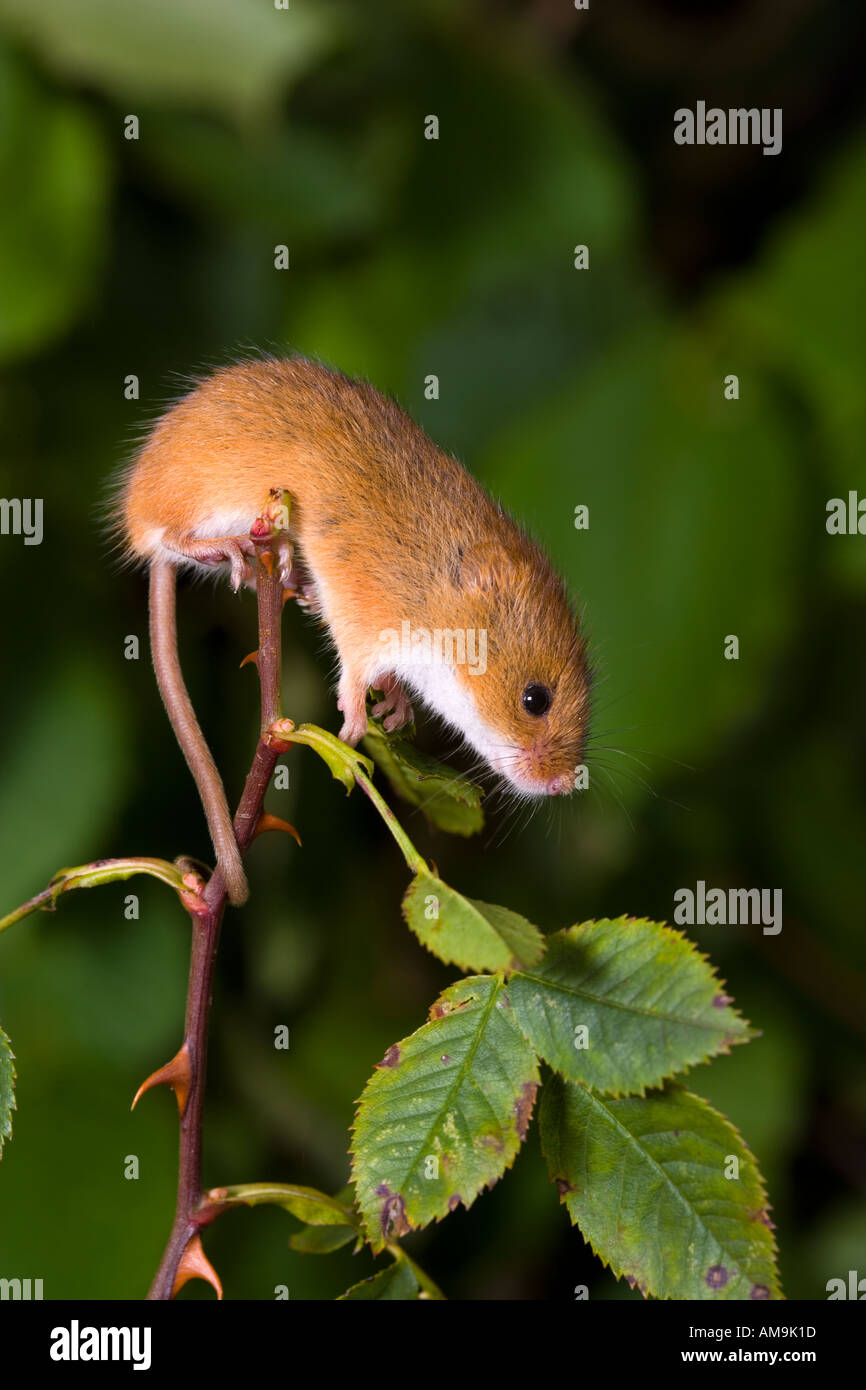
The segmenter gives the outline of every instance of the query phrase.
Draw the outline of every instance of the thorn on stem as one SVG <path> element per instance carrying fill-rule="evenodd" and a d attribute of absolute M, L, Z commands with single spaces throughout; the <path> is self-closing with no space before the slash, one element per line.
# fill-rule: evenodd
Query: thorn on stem
<path fill-rule="evenodd" d="M 255 664 L 258 669 L 259 662 L 259 655 L 258 648 L 245 656 L 240 663 L 239 669 L 241 669 L 248 664 L 251 663 Z"/>
<path fill-rule="evenodd" d="M 192 1279 L 201 1279 L 207 1282 L 215 1289 L 218 1300 L 223 1300 L 223 1291 L 220 1279 L 204 1252 L 200 1236 L 196 1233 L 190 1240 L 185 1249 L 178 1266 L 172 1293 L 173 1299 L 183 1286 Z"/>
<path fill-rule="evenodd" d="M 174 1091 L 178 1105 L 179 1114 L 182 1119 L 186 1108 L 191 1078 L 191 1071 L 188 1046 L 185 1040 L 180 1050 L 171 1061 L 161 1068 L 153 1072 L 141 1085 L 136 1093 L 131 1106 L 132 1111 L 141 1097 L 149 1090 L 159 1085 L 169 1085 Z"/>
<path fill-rule="evenodd" d="M 302 843 L 299 833 L 295 827 L 286 821 L 267 812 L 263 812 L 260 816 L 253 834 L 253 838 L 257 838 L 260 834 L 270 831 L 280 831 L 291 835 L 300 848 Z"/>

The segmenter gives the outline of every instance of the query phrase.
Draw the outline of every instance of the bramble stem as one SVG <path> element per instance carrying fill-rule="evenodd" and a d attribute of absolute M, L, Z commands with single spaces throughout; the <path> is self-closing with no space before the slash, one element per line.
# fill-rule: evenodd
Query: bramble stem
<path fill-rule="evenodd" d="M 202 1172 L 202 1136 L 209 1018 L 214 974 L 221 924 L 226 902 L 226 887 L 218 867 L 202 893 L 203 910 L 191 911 L 192 940 L 184 1038 L 189 1061 L 189 1087 L 180 1123 L 178 1190 L 173 1228 L 148 1296 L 149 1300 L 171 1300 L 183 1254 L 193 1236 L 214 1217 L 203 1203 Z M 245 853 L 254 837 L 263 807 L 265 794 L 283 747 L 268 740 L 265 732 L 280 714 L 281 633 L 282 585 L 261 560 L 255 562 L 259 628 L 258 666 L 260 683 L 262 732 L 233 823 L 241 854 Z"/>
<path fill-rule="evenodd" d="M 273 558 L 268 553 L 258 567 L 257 590 L 259 631 L 258 666 L 261 690 L 261 736 L 265 735 L 268 729 L 281 715 L 281 626 L 283 602 L 283 591 L 281 583 L 266 570 L 266 562 Z"/>

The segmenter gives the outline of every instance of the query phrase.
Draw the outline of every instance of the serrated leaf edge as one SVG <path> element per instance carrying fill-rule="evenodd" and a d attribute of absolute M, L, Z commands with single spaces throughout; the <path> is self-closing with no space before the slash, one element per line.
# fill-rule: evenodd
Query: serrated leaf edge
<path fill-rule="evenodd" d="M 762 1035 L 738 1009 L 728 1005 L 735 1018 L 744 1027 L 742 1035 L 724 1041 L 707 1056 L 660 1074 L 656 1079 L 645 1082 L 642 1087 L 633 1089 L 608 1089 L 596 1085 L 590 1086 L 565 1075 L 536 1050 L 531 1040 L 527 1038 L 539 1058 L 564 1080 L 573 1085 L 580 1085 L 610 1099 L 645 1098 L 648 1090 L 660 1089 L 662 1084 L 676 1077 L 689 1075 L 695 1067 L 709 1064 L 718 1057 L 730 1054 L 732 1047 L 750 1042 Z M 592 918 L 550 934 L 545 939 L 546 947 L 559 936 L 565 937 L 570 933 L 591 925 L 626 925 L 631 922 L 644 922 L 686 943 L 692 955 L 708 966 L 710 974 L 722 992 L 726 992 L 726 982 L 720 975 L 707 954 L 700 951 L 692 939 L 683 932 L 666 923 L 647 918 L 620 917 L 616 918 Z M 630 1007 L 584 991 L 574 991 L 575 997 L 587 998 L 605 1007 L 618 1008 L 625 1012 L 711 1031 L 710 1026 L 692 1020 Z M 532 967 L 519 966 L 509 972 L 511 977 L 520 976 L 539 984 L 568 991 L 558 982 L 542 977 L 533 976 L 532 972 L 540 962 Z"/>
<path fill-rule="evenodd" d="M 15 1083 L 17 1079 L 17 1072 L 15 1066 L 16 1055 L 13 1051 L 10 1038 L 0 1026 L 0 1045 L 5 1046 L 8 1056 L 11 1075 L 10 1079 L 11 1103 L 8 1115 L 4 1126 L 0 1123 L 0 1159 L 7 1143 L 11 1141 L 13 1132 L 12 1115 L 17 1112 L 17 1099 L 15 1091 Z"/>
<path fill-rule="evenodd" d="M 512 1167 L 526 1140 L 532 1120 L 537 1111 L 538 1093 L 541 1087 L 540 1060 L 534 1048 L 517 1022 L 508 1003 L 510 1020 L 512 1025 L 535 1056 L 536 1090 L 524 1133 L 510 1161 L 505 1163 L 499 1175 L 482 1185 L 468 1201 L 462 1199 L 460 1204 L 468 1210 L 483 1192 L 492 1189 Z M 356 1111 L 355 1118 L 350 1128 L 353 1141 L 347 1151 L 351 1162 L 350 1180 L 354 1186 L 356 1207 L 367 1242 L 375 1253 L 381 1253 L 391 1242 L 384 1239 L 380 1245 L 374 1240 L 363 1211 L 358 1193 L 359 1183 L 356 1164 L 360 1161 L 354 1142 L 364 1101 L 364 1091 L 355 1101 Z M 463 977 L 441 991 L 430 1010 L 453 989 L 469 984 L 475 979 L 483 981 L 499 977 L 503 996 L 508 1004 L 506 989 L 507 985 L 502 971 Z M 400 1048 L 424 1029 L 446 1020 L 451 1014 L 446 1014 L 438 1018 L 430 1017 L 413 1032 L 394 1045 Z M 411 1226 L 409 1233 L 424 1229 L 431 1224 L 440 1222 L 451 1212 L 445 1211 L 419 1226 Z M 488 1017 L 494 1007 L 492 1003 L 487 1010 Z M 495 991 L 491 991 L 491 999 L 495 998 Z"/>
<path fill-rule="evenodd" d="M 480 967 L 474 962 L 447 955 L 434 949 L 431 943 L 422 939 L 409 920 L 406 908 L 406 901 L 420 874 L 415 874 L 401 899 L 400 909 L 404 922 L 420 945 L 436 959 L 446 964 L 453 965 L 469 976 L 490 976 L 502 973 L 512 973 L 523 966 L 512 957 L 509 963 L 495 969 Z M 543 959 L 546 951 L 547 939 L 537 926 L 522 915 L 509 908 L 505 908 L 500 904 L 491 904 L 470 898 L 447 883 L 436 873 L 428 869 L 428 876 L 466 903 L 480 920 L 502 943 L 506 950 L 511 948 L 493 924 L 478 909 L 477 904 L 487 907 L 498 907 L 522 919 L 539 936 L 540 952 L 534 964 Z"/>
<path fill-rule="evenodd" d="M 769 1213 L 773 1209 L 768 1200 L 767 1189 L 756 1158 L 748 1144 L 731 1120 L 702 1097 L 684 1087 L 675 1084 L 671 1089 L 677 1089 L 700 1103 L 704 1109 L 728 1127 L 753 1163 L 757 1184 L 762 1201 L 761 1210 Z M 605 1268 L 609 1270 L 618 1281 L 624 1279 L 628 1282 L 633 1278 L 624 1271 L 617 1271 L 609 1259 L 597 1248 L 592 1238 L 586 1235 L 567 1207 L 566 1194 L 560 1196 L 560 1204 L 565 1207 L 569 1220 L 579 1231 L 582 1238 Z M 774 1276 L 774 1284 L 770 1291 L 776 1300 L 785 1300 L 778 1268 L 778 1246 L 773 1227 L 765 1227 L 769 1232 L 771 1245 L 770 1253 Z M 564 1085 L 578 1086 L 592 1098 L 602 1102 L 616 1097 L 604 1095 L 592 1088 L 560 1078 Z M 682 1195 L 662 1168 L 638 1145 L 639 1151 L 658 1169 L 668 1186 L 672 1187 L 678 1198 Z M 666 1294 L 657 1294 L 648 1290 L 633 1281 L 633 1285 L 639 1287 L 645 1298 L 650 1296 L 661 1301 L 679 1301 Z M 714 1233 L 708 1231 L 716 1243 L 721 1245 Z M 632 1135 L 625 1131 L 628 1138 L 636 1143 Z M 556 1182 L 557 1178 L 551 1177 L 551 1183 Z M 662 1090 L 667 1088 L 652 1088 Z"/>

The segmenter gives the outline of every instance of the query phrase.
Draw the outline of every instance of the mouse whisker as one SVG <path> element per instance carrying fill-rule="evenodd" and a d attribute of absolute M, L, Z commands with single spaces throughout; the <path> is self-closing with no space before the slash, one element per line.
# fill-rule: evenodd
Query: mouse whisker
<path fill-rule="evenodd" d="M 619 807 L 626 819 L 631 830 L 635 830 L 634 822 L 608 770 L 602 766 L 598 767 L 603 775 L 607 775 L 607 782 L 610 790 Z"/>

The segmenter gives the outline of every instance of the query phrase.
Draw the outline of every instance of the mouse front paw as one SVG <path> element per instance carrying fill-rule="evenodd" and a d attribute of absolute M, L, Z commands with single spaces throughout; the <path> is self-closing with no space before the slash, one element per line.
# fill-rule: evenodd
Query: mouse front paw
<path fill-rule="evenodd" d="M 382 719 L 385 730 L 390 733 L 412 722 L 414 717 L 411 702 L 404 688 L 395 677 L 389 676 L 378 680 L 376 688 L 382 690 L 384 698 L 372 707 L 373 717 Z"/>

